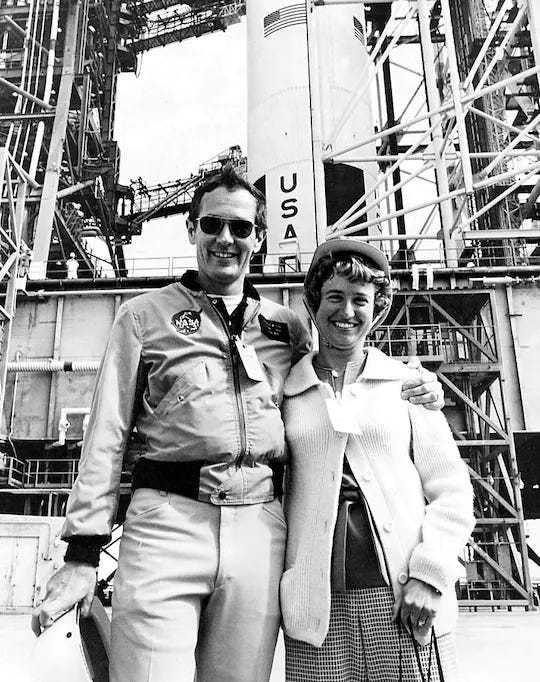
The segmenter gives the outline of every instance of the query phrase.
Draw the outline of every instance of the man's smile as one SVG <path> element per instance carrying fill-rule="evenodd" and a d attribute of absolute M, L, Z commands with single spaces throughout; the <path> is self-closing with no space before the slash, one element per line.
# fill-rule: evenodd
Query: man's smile
<path fill-rule="evenodd" d="M 339 329 L 342 329 L 346 330 L 351 329 L 357 326 L 357 323 L 347 321 L 333 320 L 335 321 L 331 321 L 331 324 Z"/>
<path fill-rule="evenodd" d="M 228 252 L 211 250 L 209 251 L 211 255 L 217 258 L 226 259 L 230 259 L 235 257 L 239 254 Z"/>

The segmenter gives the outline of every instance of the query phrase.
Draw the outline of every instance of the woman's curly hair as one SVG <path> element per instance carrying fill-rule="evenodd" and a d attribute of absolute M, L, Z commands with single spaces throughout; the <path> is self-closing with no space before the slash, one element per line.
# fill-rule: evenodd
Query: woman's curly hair
<path fill-rule="evenodd" d="M 322 257 L 317 265 L 306 277 L 304 284 L 304 290 L 307 303 L 314 312 L 318 310 L 321 299 L 321 292 L 323 284 L 333 276 L 341 276 L 352 282 L 373 282 L 375 286 L 374 319 L 389 308 L 392 301 L 392 287 L 389 278 L 385 276 L 384 272 L 374 267 L 372 262 L 352 253 L 344 254 L 333 254 L 329 253 Z"/>

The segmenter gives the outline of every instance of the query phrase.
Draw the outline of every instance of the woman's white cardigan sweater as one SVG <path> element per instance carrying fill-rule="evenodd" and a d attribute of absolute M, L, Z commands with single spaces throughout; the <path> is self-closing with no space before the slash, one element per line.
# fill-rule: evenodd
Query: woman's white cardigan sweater
<path fill-rule="evenodd" d="M 458 557 L 474 525 L 472 489 L 467 471 L 443 414 L 401 399 L 401 384 L 411 373 L 404 364 L 388 357 L 376 349 L 369 349 L 363 373 L 348 388 L 357 406 L 361 435 L 337 433 L 331 425 L 324 400 L 327 394 L 312 367 L 313 353 L 309 354 L 293 367 L 285 384 L 283 410 L 291 461 L 285 498 L 288 535 L 285 571 L 281 583 L 281 604 L 285 634 L 320 647 L 328 631 L 330 608 L 330 573 L 332 544 L 345 454 L 372 513 L 385 558 L 394 595 L 398 596 L 410 576 L 430 584 L 443 594 L 435 624 L 437 635 L 452 631 L 457 615 L 457 606 L 453 584 L 457 577 Z"/>

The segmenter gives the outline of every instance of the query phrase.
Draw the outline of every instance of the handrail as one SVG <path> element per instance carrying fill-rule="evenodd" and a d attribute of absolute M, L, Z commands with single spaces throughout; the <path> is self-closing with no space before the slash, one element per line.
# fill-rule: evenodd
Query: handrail
<path fill-rule="evenodd" d="M 78 474 L 80 458 L 45 458 L 43 459 L 28 459 L 25 463 L 20 462 L 24 467 L 24 474 L 21 478 L 22 484 L 26 488 L 64 488 L 68 489 L 72 487 Z M 128 483 L 131 479 L 130 471 L 122 470 L 121 483 Z"/>
<path fill-rule="evenodd" d="M 56 459 L 29 459 L 26 461 L 24 486 L 33 488 L 46 487 L 62 487 L 71 488 L 73 485 L 78 472 L 79 460 L 74 458 L 60 458 Z"/>
<path fill-rule="evenodd" d="M 455 327 L 448 323 L 437 324 L 403 325 L 384 325 L 378 328 L 368 340 L 366 344 L 379 348 L 392 357 L 406 357 L 417 356 L 421 358 L 428 358 L 446 363 L 481 362 L 491 361 L 496 358 L 495 335 L 493 326 L 487 325 L 476 325 Z"/>
<path fill-rule="evenodd" d="M 11 455 L 3 455 L 0 459 L 0 482 L 5 480 L 7 487 L 22 487 L 24 482 L 25 462 L 22 461 Z"/>
<path fill-rule="evenodd" d="M 381 247 L 389 259 L 392 270 L 410 270 L 418 276 L 421 282 L 425 278 L 436 277 L 439 269 L 446 268 L 450 262 L 456 263 L 458 267 L 470 269 L 471 276 L 474 276 L 475 268 L 498 267 L 540 266 L 540 255 L 534 253 L 530 245 L 501 239 L 502 244 L 488 245 L 466 244 L 445 254 L 440 246 L 426 241 L 428 247 L 415 250 L 402 250 L 392 251 L 389 247 L 390 242 L 384 242 Z M 169 277 L 179 276 L 187 269 L 196 267 L 195 250 L 190 254 L 178 256 L 137 257 L 125 259 L 123 277 L 150 277 L 154 276 Z M 313 254 L 312 250 L 300 252 L 291 247 L 291 251 L 285 251 L 257 256 L 253 261 L 264 274 L 299 272 L 306 272 Z M 110 264 L 92 254 L 89 258 L 90 267 L 79 267 L 78 278 L 115 278 L 116 274 Z M 67 275 L 66 264 L 59 259 L 47 263 L 47 279 L 65 279 Z"/>

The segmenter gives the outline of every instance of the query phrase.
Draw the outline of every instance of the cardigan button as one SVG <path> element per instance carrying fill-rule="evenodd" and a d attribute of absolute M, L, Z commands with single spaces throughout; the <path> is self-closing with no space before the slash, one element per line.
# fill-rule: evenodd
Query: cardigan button
<path fill-rule="evenodd" d="M 383 530 L 388 533 L 390 533 L 393 529 L 393 525 L 392 521 L 387 521 L 383 526 Z"/>
<path fill-rule="evenodd" d="M 370 472 L 365 472 L 364 474 L 363 472 L 362 478 L 364 481 L 369 482 L 372 478 L 372 476 Z"/>
<path fill-rule="evenodd" d="M 400 572 L 398 576 L 398 582 L 402 585 L 406 584 L 408 580 L 408 574 L 404 572 Z"/>

